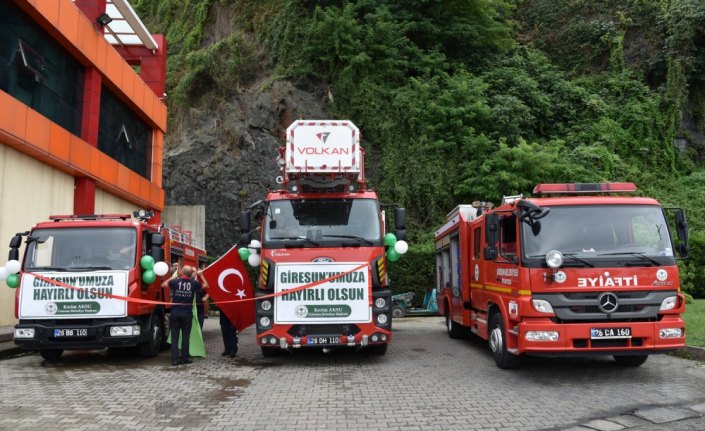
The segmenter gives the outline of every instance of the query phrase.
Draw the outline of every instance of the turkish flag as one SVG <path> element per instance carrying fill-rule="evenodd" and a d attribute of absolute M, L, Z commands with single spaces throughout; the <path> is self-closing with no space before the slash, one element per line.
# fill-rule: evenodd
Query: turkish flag
<path fill-rule="evenodd" d="M 254 290 L 244 263 L 239 255 L 237 246 L 233 246 L 230 250 L 201 272 L 209 284 L 208 293 L 220 309 L 229 319 L 240 332 L 255 323 L 255 313 Z M 231 302 L 229 301 L 246 300 L 247 301 Z"/>

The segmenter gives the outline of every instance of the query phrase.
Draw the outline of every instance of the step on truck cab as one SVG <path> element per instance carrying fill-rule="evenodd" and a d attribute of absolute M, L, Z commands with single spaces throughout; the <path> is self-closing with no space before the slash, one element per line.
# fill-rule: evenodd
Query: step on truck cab
<path fill-rule="evenodd" d="M 654 199 L 622 195 L 637 190 L 633 183 L 604 183 L 600 184 L 540 184 L 533 190 L 536 197 L 506 196 L 499 207 L 479 202 L 472 205 L 461 205 L 449 214 L 446 223 L 436 231 L 437 300 L 450 337 L 459 338 L 467 329 L 488 341 L 499 368 L 517 367 L 521 355 L 552 356 L 611 355 L 622 366 L 639 366 L 652 354 L 676 350 L 685 345 L 685 328 L 681 316 L 685 310 L 685 301 L 680 289 L 676 253 L 685 258 L 688 253 L 686 216 L 682 209 L 672 209 L 676 238 L 672 237 L 667 211 Z"/>
<path fill-rule="evenodd" d="M 258 238 L 261 245 L 258 280 L 255 296 L 280 295 L 256 300 L 256 321 L 257 341 L 264 356 L 276 355 L 284 350 L 314 347 L 328 349 L 347 346 L 367 349 L 384 355 L 391 340 L 392 316 L 391 291 L 386 269 L 384 212 L 374 191 L 366 188 L 364 174 L 364 153 L 360 146 L 360 133 L 351 121 L 301 120 L 293 123 L 287 130 L 286 146 L 280 148 L 278 161 L 282 174 L 276 181 L 282 188 L 268 192 L 265 200 L 257 203 L 243 213 L 241 223 L 243 234 L 240 244 L 250 244 L 250 211 L 255 210 L 261 225 Z M 405 240 L 404 209 L 395 209 L 396 239 Z M 281 293 L 306 285 L 311 287 L 290 293 Z"/>
<path fill-rule="evenodd" d="M 138 346 L 141 354 L 146 357 L 155 356 L 166 341 L 168 305 L 141 303 L 101 296 L 100 293 L 168 303 L 170 294 L 160 286 L 162 280 L 157 274 L 169 276 L 172 270 L 169 263 L 194 266 L 205 263 L 205 250 L 186 232 L 177 227 L 149 224 L 152 212 L 136 211 L 133 218 L 128 214 L 86 215 L 69 215 L 51 216 L 49 221 L 36 224 L 30 231 L 16 234 L 10 242 L 9 261 L 18 261 L 23 237 L 26 243 L 16 294 L 15 316 L 20 320 L 15 327 L 14 342 L 21 347 L 39 351 L 44 359 L 52 361 L 58 360 L 64 350 L 112 348 Z"/>

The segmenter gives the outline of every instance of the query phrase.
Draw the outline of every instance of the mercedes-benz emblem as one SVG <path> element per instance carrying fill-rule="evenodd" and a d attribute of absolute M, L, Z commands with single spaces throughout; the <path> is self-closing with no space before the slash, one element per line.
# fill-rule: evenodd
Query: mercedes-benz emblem
<path fill-rule="evenodd" d="M 605 292 L 598 296 L 597 300 L 599 309 L 606 313 L 612 313 L 616 311 L 618 307 L 618 299 L 617 295 L 611 292 Z"/>

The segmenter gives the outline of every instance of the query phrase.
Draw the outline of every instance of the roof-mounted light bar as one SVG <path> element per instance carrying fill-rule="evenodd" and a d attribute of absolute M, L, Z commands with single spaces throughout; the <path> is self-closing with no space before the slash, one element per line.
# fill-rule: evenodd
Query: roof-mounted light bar
<path fill-rule="evenodd" d="M 128 214 L 101 214 L 97 215 L 94 214 L 90 215 L 53 215 L 49 216 L 49 219 L 54 221 L 79 220 L 110 220 L 108 219 L 117 220 L 117 219 L 124 220 L 128 220 L 131 216 Z"/>
<path fill-rule="evenodd" d="M 628 182 L 621 182 L 619 183 L 570 183 L 548 184 L 539 184 L 533 189 L 533 194 L 584 194 L 607 193 L 623 193 L 636 192 L 637 189 L 634 183 Z"/>

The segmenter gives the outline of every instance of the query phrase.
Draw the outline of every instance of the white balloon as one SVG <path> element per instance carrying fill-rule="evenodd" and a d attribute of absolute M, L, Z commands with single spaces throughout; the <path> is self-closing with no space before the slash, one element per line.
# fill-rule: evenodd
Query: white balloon
<path fill-rule="evenodd" d="M 253 239 L 248 246 L 248 249 L 251 254 L 257 254 L 259 250 L 261 247 L 261 242 L 255 239 Z"/>
<path fill-rule="evenodd" d="M 21 265 L 19 261 L 15 260 L 11 260 L 7 262 L 6 266 L 5 266 L 9 274 L 15 274 L 19 272 L 21 268 Z"/>
<path fill-rule="evenodd" d="M 400 240 L 395 243 L 395 244 L 394 248 L 397 253 L 401 255 L 406 253 L 408 250 L 408 244 L 405 240 Z"/>
<path fill-rule="evenodd" d="M 261 259 L 259 255 L 257 254 L 251 254 L 248 258 L 248 264 L 253 267 L 256 267 L 260 265 Z"/>
<path fill-rule="evenodd" d="M 6 268 L 4 267 L 0 267 L 0 281 L 5 280 L 9 274 Z"/>
<path fill-rule="evenodd" d="M 169 265 L 165 262 L 162 261 L 158 262 L 154 265 L 153 270 L 157 276 L 162 276 L 166 275 L 169 270 Z"/>

